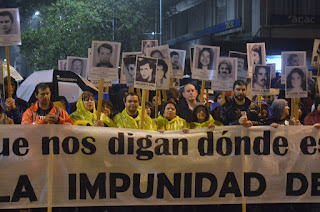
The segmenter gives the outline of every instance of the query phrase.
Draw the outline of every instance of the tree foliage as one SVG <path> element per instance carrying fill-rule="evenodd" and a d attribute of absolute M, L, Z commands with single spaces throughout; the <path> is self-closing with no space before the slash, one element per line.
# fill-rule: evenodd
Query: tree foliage
<path fill-rule="evenodd" d="M 90 48 L 93 40 L 102 41 L 106 40 L 111 41 L 114 36 L 114 41 L 122 43 L 122 51 L 140 51 L 141 40 L 145 39 L 145 32 L 151 31 L 154 21 L 154 12 L 156 6 L 152 0 L 58 0 L 50 4 L 39 8 L 40 16 L 36 19 L 39 26 L 35 28 L 30 26 L 27 30 L 22 30 L 22 41 L 21 52 L 33 70 L 41 70 L 57 68 L 57 60 L 66 59 L 67 56 L 72 56 L 87 57 L 88 48 Z"/>

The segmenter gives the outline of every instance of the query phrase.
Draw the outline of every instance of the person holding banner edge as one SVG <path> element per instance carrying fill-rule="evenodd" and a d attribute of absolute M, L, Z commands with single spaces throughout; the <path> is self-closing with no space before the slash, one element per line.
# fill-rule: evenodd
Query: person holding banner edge
<path fill-rule="evenodd" d="M 221 118 L 224 125 L 241 125 L 245 127 L 249 127 L 254 126 L 261 125 L 261 121 L 260 108 L 257 104 L 246 97 L 247 87 L 246 83 L 242 80 L 236 80 L 233 85 L 233 97 L 221 107 L 220 114 Z"/>
<path fill-rule="evenodd" d="M 67 112 L 60 108 L 56 107 L 50 99 L 51 95 L 51 92 L 48 84 L 44 83 L 40 83 L 36 86 L 35 91 L 35 96 L 37 99 L 36 103 L 32 105 L 23 113 L 22 118 L 21 124 L 65 124 L 72 125 L 72 121 L 69 116 Z"/>
<path fill-rule="evenodd" d="M 114 118 L 114 122 L 118 128 L 122 128 L 139 129 L 141 121 L 141 108 L 139 108 L 139 98 L 137 94 L 135 93 L 128 93 L 125 97 L 125 108 L 122 112 L 117 114 Z M 147 115 L 145 111 L 143 112 L 145 113 L 144 120 L 143 129 L 146 130 L 157 130 L 157 126 L 150 116 Z"/>

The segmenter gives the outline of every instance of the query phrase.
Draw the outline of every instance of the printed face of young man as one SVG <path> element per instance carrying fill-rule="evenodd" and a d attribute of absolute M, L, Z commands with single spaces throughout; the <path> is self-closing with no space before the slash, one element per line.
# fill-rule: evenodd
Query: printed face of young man
<path fill-rule="evenodd" d="M 98 54 L 100 62 L 101 63 L 106 64 L 110 62 L 111 54 L 111 50 L 107 48 L 101 47 L 100 48 L 100 53 Z"/>
<path fill-rule="evenodd" d="M 147 64 L 140 66 L 140 73 L 143 79 L 149 81 L 151 81 L 152 77 L 152 70 L 148 62 Z"/>
<path fill-rule="evenodd" d="M 0 34 L 8 34 L 10 33 L 12 28 L 12 24 L 11 20 L 9 16 L 0 16 L 0 28 L 2 33 Z"/>
<path fill-rule="evenodd" d="M 238 58 L 238 69 L 244 69 L 244 59 L 242 58 Z"/>
<path fill-rule="evenodd" d="M 256 84 L 257 84 L 262 87 L 266 85 L 267 81 L 267 72 L 266 68 L 262 67 L 261 66 L 256 74 Z"/>

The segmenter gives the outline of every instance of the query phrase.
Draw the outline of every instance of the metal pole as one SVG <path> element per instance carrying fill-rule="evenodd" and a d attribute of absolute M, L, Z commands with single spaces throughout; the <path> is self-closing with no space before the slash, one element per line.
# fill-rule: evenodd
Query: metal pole
<path fill-rule="evenodd" d="M 160 8 L 159 6 L 160 10 L 159 13 L 160 11 L 160 21 L 159 19 L 160 25 L 160 35 L 159 44 L 162 45 L 162 0 L 159 0 L 160 4 Z"/>

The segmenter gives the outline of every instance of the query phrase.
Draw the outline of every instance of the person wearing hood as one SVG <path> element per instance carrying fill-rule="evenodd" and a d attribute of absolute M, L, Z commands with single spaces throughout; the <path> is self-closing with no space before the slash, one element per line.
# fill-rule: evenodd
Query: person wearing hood
<path fill-rule="evenodd" d="M 77 110 L 70 115 L 70 117 L 73 121 L 73 125 L 92 126 L 93 126 L 117 127 L 114 123 L 105 113 L 101 113 L 100 118 L 100 120 L 97 120 L 97 112 L 95 106 L 95 102 L 93 94 L 91 92 L 85 91 L 80 96 L 78 101 L 77 102 L 76 107 L 77 105 Z"/>
<path fill-rule="evenodd" d="M 177 115 L 176 114 L 177 108 L 175 103 L 173 102 L 165 102 L 163 106 L 162 105 L 161 115 L 159 116 L 155 119 L 154 120 L 158 127 L 158 131 L 162 133 L 165 131 L 172 130 L 183 130 L 184 133 L 188 132 L 190 127 L 188 123 L 185 119 L 181 118 Z"/>
<path fill-rule="evenodd" d="M 269 123 L 271 123 L 270 125 L 276 128 L 281 125 L 283 126 L 296 125 L 301 125 L 300 121 L 299 120 L 295 121 L 294 119 L 290 120 L 289 118 L 290 112 L 290 108 L 288 105 L 287 101 L 283 99 L 278 99 L 274 101 L 271 106 L 272 111 L 272 115 L 271 119 Z"/>
<path fill-rule="evenodd" d="M 25 101 L 21 99 L 16 96 L 17 84 L 16 80 L 12 77 L 11 78 L 11 88 L 8 88 L 8 79 L 6 76 L 4 79 L 5 90 L 4 94 L 5 92 L 4 98 L 1 98 L 0 102 L 4 108 L 4 112 L 7 116 L 13 120 L 15 124 L 21 124 L 22 118 L 23 113 L 28 109 L 28 103 Z M 12 97 L 8 97 L 8 90 L 12 95 Z"/>
<path fill-rule="evenodd" d="M 192 115 L 192 121 L 190 124 L 191 129 L 205 128 L 206 127 L 210 128 L 214 128 L 216 123 L 219 126 L 223 125 L 222 124 L 214 120 L 210 113 L 208 108 L 205 105 L 201 104 L 196 104 L 193 110 Z"/>
<path fill-rule="evenodd" d="M 123 128 L 136 129 L 140 129 L 141 121 L 141 117 L 142 111 L 140 106 L 139 108 L 139 98 L 137 94 L 135 93 L 129 93 L 125 96 L 124 100 L 125 104 L 125 109 L 114 117 L 114 122 L 118 128 Z M 157 126 L 150 116 L 149 117 L 145 111 L 144 112 L 144 116 L 143 129 L 146 130 L 157 130 Z"/>

